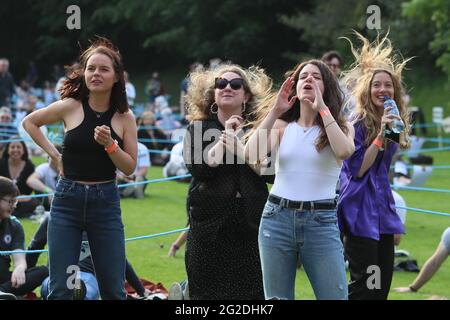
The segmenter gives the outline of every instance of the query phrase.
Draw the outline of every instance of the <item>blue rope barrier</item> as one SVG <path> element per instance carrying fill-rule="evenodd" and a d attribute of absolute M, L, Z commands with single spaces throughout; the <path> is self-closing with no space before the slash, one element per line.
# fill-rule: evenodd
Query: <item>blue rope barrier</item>
<path fill-rule="evenodd" d="M 120 184 L 119 183 L 118 188 L 124 188 L 130 186 L 147 184 L 161 182 L 174 180 L 188 178 L 192 175 L 188 174 L 186 175 L 174 176 L 166 178 L 162 178 L 147 180 L 136 182 L 129 183 L 125 184 Z M 53 195 L 55 193 L 41 193 L 43 194 L 26 195 L 22 195 L 17 197 L 17 199 L 20 199 L 25 198 L 27 199 L 32 198 L 37 198 L 46 197 L 50 195 Z"/>
<path fill-rule="evenodd" d="M 416 166 L 422 166 L 427 168 L 436 169 L 450 169 L 450 165 L 436 166 L 431 166 L 424 164 L 420 164 L 412 165 L 414 164 L 409 164 L 404 166 L 409 169 L 413 169 L 415 165 Z M 391 165 L 391 167 L 389 168 L 394 169 L 395 167 L 395 165 Z"/>
<path fill-rule="evenodd" d="M 436 169 L 450 169 L 450 165 L 436 165 L 438 166 L 423 165 L 417 164 L 419 165 L 405 165 L 406 168 L 411 169 L 415 167 L 413 166 L 423 166 L 427 168 Z M 391 167 L 389 168 L 394 169 L 395 167 L 395 165 L 391 165 Z"/>
<path fill-rule="evenodd" d="M 404 151 L 399 154 L 404 154 L 415 153 L 413 154 L 421 153 L 434 152 L 449 151 L 450 149 L 450 147 L 445 147 L 441 148 L 434 148 L 422 149 L 411 151 Z"/>
<path fill-rule="evenodd" d="M 401 189 L 419 191 L 423 191 L 441 193 L 450 193 L 450 190 L 444 189 L 439 189 L 420 187 L 413 187 L 405 186 L 391 185 L 392 188 L 397 189 Z"/>
<path fill-rule="evenodd" d="M 147 235 L 143 236 L 134 237 L 125 239 L 126 242 L 135 241 L 145 239 L 154 238 L 167 235 L 181 232 L 189 230 L 188 226 L 187 228 L 178 229 L 160 233 Z M 22 253 L 27 254 L 44 253 L 48 253 L 48 249 L 44 249 L 42 250 L 18 250 L 4 251 L 0 251 L 0 255 L 6 255 Z"/>
<path fill-rule="evenodd" d="M 425 141 L 427 141 L 439 143 L 439 142 L 446 143 L 450 143 L 450 139 L 440 138 L 424 138 Z"/>
<path fill-rule="evenodd" d="M 23 142 L 32 141 L 31 139 L 27 139 L 21 138 L 19 139 L 10 139 L 0 140 L 0 143 L 18 142 L 22 142 L 23 140 Z"/>
<path fill-rule="evenodd" d="M 156 179 L 140 181 L 141 182 L 134 182 L 125 184 L 121 184 L 117 186 L 120 188 L 127 187 L 129 186 L 146 184 L 174 180 L 186 178 L 191 177 L 190 173 L 186 175 L 174 176 L 172 177 Z"/>
<path fill-rule="evenodd" d="M 164 126 L 139 126 L 138 129 L 138 131 L 142 130 L 146 130 L 148 129 L 150 130 L 155 129 L 166 130 L 170 130 L 183 129 L 187 127 L 185 126 L 178 127 Z"/>
<path fill-rule="evenodd" d="M 171 152 L 172 151 L 166 150 L 160 150 L 152 149 L 148 149 L 149 154 L 150 153 L 161 154 L 170 154 Z"/>
<path fill-rule="evenodd" d="M 412 127 L 417 128 L 424 128 L 437 127 L 438 125 L 434 123 L 430 123 L 426 124 L 411 124 Z"/>
<path fill-rule="evenodd" d="M 156 142 L 160 143 L 175 144 L 183 140 L 174 141 L 176 140 L 164 139 L 149 139 L 141 138 L 137 140 L 140 142 Z"/>
<path fill-rule="evenodd" d="M 428 210 L 416 208 L 406 207 L 400 206 L 396 206 L 396 208 L 405 209 L 409 211 L 413 211 L 423 213 L 435 215 L 444 216 L 450 217 L 450 213 L 439 212 Z"/>

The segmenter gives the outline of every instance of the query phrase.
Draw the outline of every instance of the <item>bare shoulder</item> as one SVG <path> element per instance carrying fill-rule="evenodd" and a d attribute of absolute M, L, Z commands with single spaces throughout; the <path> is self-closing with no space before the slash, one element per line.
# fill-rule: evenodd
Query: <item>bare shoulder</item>
<path fill-rule="evenodd" d="M 273 128 L 276 129 L 283 129 L 289 124 L 285 121 L 280 119 L 277 119 L 274 124 Z"/>
<path fill-rule="evenodd" d="M 73 98 L 66 98 L 62 100 L 59 100 L 50 105 L 50 107 L 53 107 L 63 114 L 70 114 L 80 109 L 82 106 L 81 102 Z"/>
<path fill-rule="evenodd" d="M 131 109 L 126 112 L 122 113 L 117 112 L 115 116 L 124 128 L 125 127 L 131 128 L 136 127 L 136 121 L 133 113 Z"/>

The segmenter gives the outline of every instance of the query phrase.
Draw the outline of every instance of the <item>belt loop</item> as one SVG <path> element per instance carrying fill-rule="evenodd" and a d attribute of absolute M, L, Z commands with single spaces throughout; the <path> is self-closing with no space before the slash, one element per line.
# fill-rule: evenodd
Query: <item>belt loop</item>
<path fill-rule="evenodd" d="M 301 204 L 299 210 L 298 208 L 299 211 L 303 211 L 304 201 L 301 201 Z"/>
<path fill-rule="evenodd" d="M 310 204 L 310 208 L 311 212 L 314 212 L 314 208 L 315 210 L 314 205 L 314 201 L 311 201 Z"/>
<path fill-rule="evenodd" d="M 283 198 L 280 198 L 280 207 L 285 207 L 285 200 L 287 199 Z"/>

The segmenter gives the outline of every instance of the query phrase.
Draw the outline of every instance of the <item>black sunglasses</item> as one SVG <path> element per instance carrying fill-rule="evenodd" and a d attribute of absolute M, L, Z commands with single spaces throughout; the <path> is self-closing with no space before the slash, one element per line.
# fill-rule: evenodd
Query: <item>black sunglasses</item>
<path fill-rule="evenodd" d="M 216 78 L 215 81 L 215 88 L 218 89 L 222 90 L 226 88 L 229 83 L 232 90 L 238 90 L 242 88 L 243 84 L 243 79 L 241 78 L 234 78 L 236 79 L 229 80 L 222 78 Z"/>

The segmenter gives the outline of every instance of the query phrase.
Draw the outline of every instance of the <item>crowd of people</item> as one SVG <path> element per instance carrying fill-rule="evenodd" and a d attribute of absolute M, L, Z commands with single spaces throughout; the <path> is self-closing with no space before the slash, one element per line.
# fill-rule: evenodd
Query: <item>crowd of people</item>
<path fill-rule="evenodd" d="M 38 256 L 12 253 L 13 271 L 9 254 L 0 256 L 0 299 L 28 293 L 40 286 L 43 299 L 126 299 L 125 280 L 129 280 L 140 296 L 149 296 L 126 258 L 120 197 L 144 198 L 147 173 L 152 165 L 164 166 L 164 176 L 191 175 L 186 207 L 189 230 L 180 235 L 167 254 L 172 257 L 186 241 L 185 265 L 188 278 L 184 285 L 192 300 L 221 299 L 295 299 L 295 280 L 298 264 L 304 268 L 317 299 L 355 300 L 370 299 L 387 300 L 393 275 L 395 246 L 399 243 L 398 236 L 405 232 L 390 185 L 390 168 L 397 150 L 409 148 L 409 117 L 402 84 L 402 70 L 408 60 L 397 62 L 388 36 L 372 42 L 357 34 L 363 46 L 353 50 L 354 61 L 348 70 L 342 71 L 343 61 L 338 52 L 328 52 L 320 59 L 301 61 L 286 73 L 286 79 L 277 91 L 264 69 L 254 66 L 247 68 L 228 62 L 213 60 L 207 69 L 198 63 L 192 65 L 188 77 L 182 82 L 180 108 L 184 121 L 174 120 L 159 72 L 154 72 L 145 89 L 148 102 L 142 113 L 135 112 L 136 90 L 129 80 L 118 49 L 107 39 L 97 38 L 59 80 L 57 92 L 48 81 L 40 94 L 31 94 L 38 78 L 36 66 L 32 63 L 27 78 L 16 87 L 6 59 L 0 59 L 0 118 L 4 140 L 0 169 L 0 250 L 24 250 L 24 231 L 18 219 L 30 216 L 39 205 L 48 211 L 28 248 L 41 249 L 48 243 L 50 266 L 36 266 Z M 448 254 L 448 229 L 436 252 L 417 279 L 408 288 L 397 291 L 416 291 L 431 277 Z M 48 162 L 37 167 L 31 162 L 27 144 L 17 134 L 21 127 L 49 158 Z M 55 144 L 40 128 L 63 122 L 64 134 L 62 146 Z M 367 285 L 372 266 L 380 269 L 380 286 L 373 288 Z M 70 288 L 68 267 L 76 265 L 81 269 L 77 284 Z M 405 129 L 402 133 L 387 134 L 394 121 L 403 121 Z M 398 116 L 383 105 L 387 96 L 395 101 L 399 110 Z M 33 197 L 17 199 L 18 195 L 29 195 L 33 192 L 50 194 L 42 200 Z M 186 121 L 190 124 L 182 132 L 178 131 Z M 346 275 L 346 260 L 350 274 L 349 284 Z M 118 184 L 130 184 L 119 190 Z"/>

